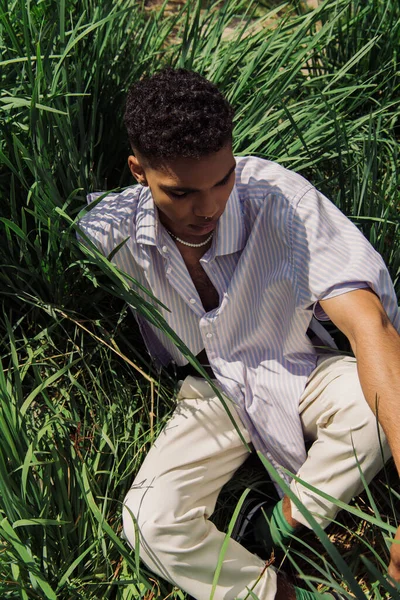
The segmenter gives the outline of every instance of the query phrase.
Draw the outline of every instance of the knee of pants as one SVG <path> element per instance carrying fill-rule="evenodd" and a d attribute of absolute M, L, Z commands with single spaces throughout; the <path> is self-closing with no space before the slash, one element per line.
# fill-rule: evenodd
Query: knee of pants
<path fill-rule="evenodd" d="M 163 533 L 166 534 L 168 527 L 168 520 L 163 499 L 155 497 L 154 491 L 151 482 L 147 486 L 146 482 L 138 483 L 135 482 L 125 498 L 124 503 L 122 516 L 123 520 L 123 533 L 125 538 L 129 543 L 133 549 L 137 548 L 138 542 L 142 560 L 151 549 L 155 550 L 162 540 Z"/>
<path fill-rule="evenodd" d="M 353 454 L 353 445 L 359 461 L 377 452 L 381 455 L 380 444 L 386 460 L 390 455 L 387 442 L 382 429 L 378 424 L 376 416 L 369 406 L 364 396 L 356 369 L 356 364 L 353 360 L 348 362 L 343 361 L 339 377 L 334 377 L 323 391 L 318 402 L 320 406 L 320 413 L 314 411 L 318 404 L 310 411 L 311 420 L 306 416 L 309 422 L 305 424 L 305 432 L 310 434 L 311 438 L 324 440 L 330 443 L 346 444 L 349 452 Z M 318 415 L 316 421 L 312 422 L 313 414 Z M 339 452 L 344 450 L 343 445 L 340 451 L 340 446 L 336 448 Z"/>
<path fill-rule="evenodd" d="M 347 503 L 355 496 L 364 490 L 364 480 L 368 485 L 382 468 L 390 455 L 390 450 L 383 430 L 363 397 L 358 409 L 342 406 L 335 412 L 327 412 L 319 427 L 317 439 L 311 447 L 306 460 L 298 472 L 300 479 L 332 497 Z M 323 528 L 327 526 L 339 511 L 337 504 L 324 498 L 316 492 L 308 489 L 299 482 L 293 481 L 291 485 L 292 490 Z M 308 520 L 292 501 L 292 517 L 309 528 Z"/>
<path fill-rule="evenodd" d="M 123 536 L 135 552 L 138 551 L 141 559 L 147 566 L 151 570 L 161 576 L 167 577 L 163 572 L 164 555 L 160 551 L 163 545 L 163 535 L 166 536 L 168 527 L 165 527 L 164 519 L 160 515 L 157 510 L 153 510 L 152 493 L 151 486 L 146 487 L 142 485 L 137 485 L 134 483 L 124 500 L 122 516 L 123 522 Z"/>
<path fill-rule="evenodd" d="M 334 440 L 336 435 L 339 442 L 341 440 L 348 444 L 349 452 L 355 455 L 360 463 L 380 463 L 383 467 L 382 456 L 385 462 L 390 456 L 390 450 L 383 430 L 379 424 L 376 416 L 367 403 L 360 388 L 358 396 L 355 400 L 348 402 L 344 401 L 339 407 L 336 413 L 331 416 L 330 423 L 323 424 L 323 427 L 331 427 L 330 435 Z M 344 389 L 342 398 L 346 398 Z"/>
<path fill-rule="evenodd" d="M 162 485 L 147 484 L 142 482 L 138 484 L 134 483 L 124 500 L 123 515 L 123 535 L 133 549 L 139 548 L 140 557 L 150 569 L 166 577 L 162 571 L 174 562 L 174 554 L 172 550 L 180 548 L 180 552 L 189 552 L 206 534 L 206 524 L 207 514 L 204 506 L 193 507 L 189 497 L 171 488 L 167 491 L 162 491 Z"/>
<path fill-rule="evenodd" d="M 360 427 L 354 426 L 350 430 L 349 434 L 352 452 L 359 463 L 368 483 L 384 465 L 391 455 L 390 448 L 383 430 L 374 414 L 370 408 L 366 406 L 362 419 Z"/>

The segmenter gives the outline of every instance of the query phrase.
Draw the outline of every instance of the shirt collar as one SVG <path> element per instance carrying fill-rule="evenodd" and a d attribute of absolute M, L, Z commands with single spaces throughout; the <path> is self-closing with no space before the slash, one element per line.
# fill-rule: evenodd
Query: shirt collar
<path fill-rule="evenodd" d="M 220 218 L 216 230 L 215 256 L 230 254 L 239 251 L 244 247 L 246 240 L 246 233 L 240 200 L 236 186 L 235 185 L 228 200 L 224 213 Z M 149 188 L 143 188 L 140 194 L 136 216 L 136 240 L 138 244 L 153 245 L 160 247 L 162 245 L 161 236 L 162 231 L 157 211 Z"/>
<path fill-rule="evenodd" d="M 217 227 L 216 233 L 215 256 L 230 254 L 242 250 L 246 242 L 246 232 L 240 199 L 235 185 L 229 197 L 224 213 L 220 218 Z"/>
<path fill-rule="evenodd" d="M 143 188 L 140 193 L 136 216 L 136 241 L 138 244 L 153 245 L 157 245 L 157 240 L 159 231 L 158 218 L 151 193 L 150 188 Z"/>

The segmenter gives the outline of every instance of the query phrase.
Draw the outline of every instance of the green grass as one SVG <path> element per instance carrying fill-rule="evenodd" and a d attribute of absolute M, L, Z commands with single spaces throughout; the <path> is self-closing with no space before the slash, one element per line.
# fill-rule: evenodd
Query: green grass
<path fill-rule="evenodd" d="M 131 304 L 165 330 L 154 299 L 142 300 L 110 262 L 76 241 L 74 224 L 89 191 L 112 189 L 131 184 L 126 164 L 128 145 L 121 121 L 125 96 L 131 82 L 165 64 L 194 68 L 214 80 L 236 106 L 235 149 L 238 154 L 252 153 L 275 160 L 306 175 L 357 223 L 385 260 L 400 294 L 399 162 L 398 147 L 400 130 L 398 41 L 400 37 L 400 9 L 397 2 L 376 0 L 324 2 L 315 12 L 306 12 L 303 5 L 267 8 L 263 4 L 234 0 L 219 4 L 187 3 L 177 15 L 165 16 L 162 10 L 146 13 L 135 1 L 45 0 L 34 2 L 0 0 L 0 227 L 0 295 L 3 309 L 0 318 L 0 594 L 2 598 L 119 599 L 184 598 L 183 593 L 151 575 L 121 539 L 121 503 L 148 448 L 172 411 L 173 379 L 166 373 L 157 376 L 146 357 L 127 304 Z M 283 565 L 301 572 L 310 585 L 343 585 L 357 594 L 379 600 L 391 591 L 383 579 L 389 539 L 399 515 L 395 476 L 390 468 L 387 481 L 382 476 L 332 528 L 342 559 L 320 531 L 320 546 L 310 535 L 294 544 Z M 225 528 L 245 487 L 258 484 L 264 472 L 245 469 L 224 490 L 215 518 Z M 223 34 L 230 23 L 235 25 L 235 36 Z"/>

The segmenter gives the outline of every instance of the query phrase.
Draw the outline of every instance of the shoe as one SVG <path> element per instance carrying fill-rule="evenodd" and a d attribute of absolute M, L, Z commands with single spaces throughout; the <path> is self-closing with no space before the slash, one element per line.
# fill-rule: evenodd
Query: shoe
<path fill-rule="evenodd" d="M 256 536 L 256 524 L 257 520 L 262 514 L 262 510 L 267 513 L 272 511 L 275 502 L 270 499 L 266 501 L 266 496 L 255 490 L 252 490 L 244 501 L 237 518 L 230 537 L 239 543 L 252 553 L 257 555 L 263 560 L 269 559 L 271 554 L 271 549 L 259 539 Z"/>

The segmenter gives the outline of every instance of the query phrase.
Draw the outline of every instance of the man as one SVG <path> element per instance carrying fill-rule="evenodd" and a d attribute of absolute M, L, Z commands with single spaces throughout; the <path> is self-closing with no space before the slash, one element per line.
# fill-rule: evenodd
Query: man
<path fill-rule="evenodd" d="M 128 159 L 130 170 L 140 185 L 106 197 L 81 222 L 81 228 L 106 256 L 126 239 L 112 261 L 153 293 L 169 310 L 160 309 L 165 319 L 203 365 L 210 368 L 229 404 L 236 428 L 208 383 L 203 378 L 188 376 L 180 387 L 176 411 L 150 451 L 125 500 L 124 531 L 129 543 L 135 548 L 135 532 L 139 530 L 141 559 L 154 571 L 200 600 L 209 599 L 224 537 L 207 518 L 213 513 L 219 491 L 248 456 L 248 450 L 237 431 L 278 468 L 284 467 L 318 490 L 347 502 L 362 489 L 354 451 L 368 482 L 383 465 L 375 409 L 399 468 L 400 464 L 400 434 L 398 428 L 400 385 L 400 317 L 394 290 L 382 260 L 352 223 L 306 180 L 274 163 L 251 157 L 234 158 L 232 151 L 232 109 L 214 85 L 198 75 L 184 70 L 167 69 L 134 85 L 128 97 L 125 120 L 133 153 Z M 250 591 L 261 600 L 312 597 L 311 593 L 295 587 L 234 540 L 229 540 L 213 599 L 246 598 Z M 350 341 L 357 360 L 332 354 L 319 356 L 306 333 L 314 315 L 320 320 L 331 319 Z M 297 507 L 286 495 L 273 509 L 270 532 L 258 517 L 255 527 L 275 544 L 285 543 L 301 526 L 310 526 Z M 188 362 L 167 336 L 136 315 L 149 351 L 163 365 L 173 361 L 179 368 Z M 290 488 L 324 528 L 335 515 L 337 507 L 293 480 Z M 380 432 L 384 453 L 389 454 L 384 432 Z M 307 455 L 303 439 L 312 443 Z"/>

